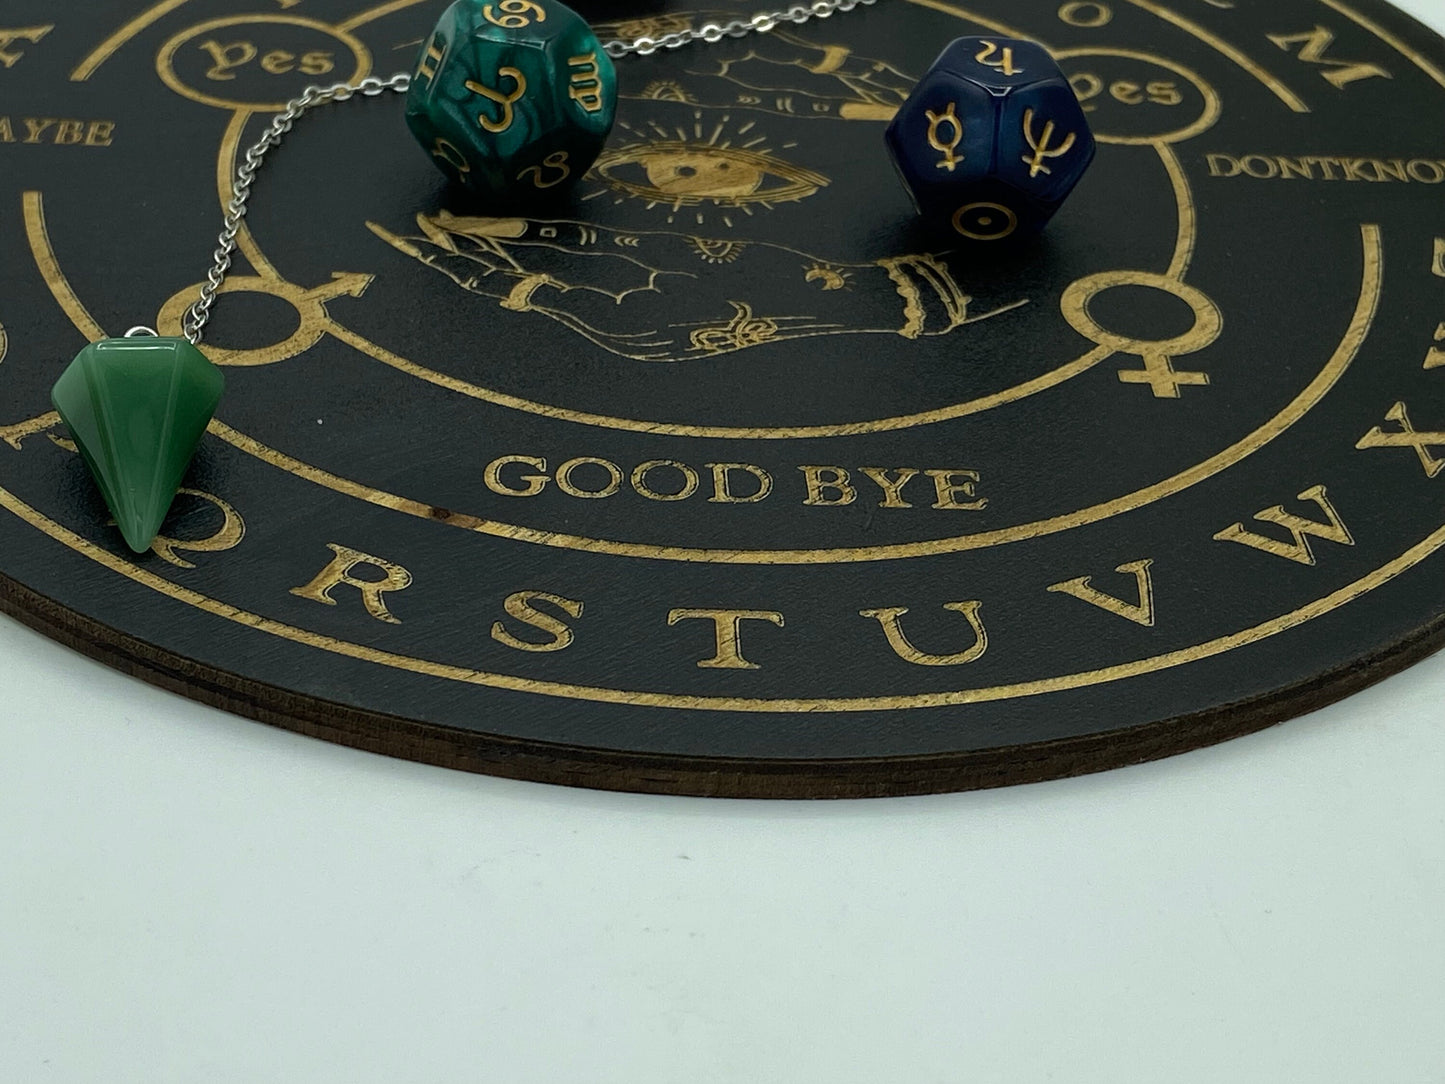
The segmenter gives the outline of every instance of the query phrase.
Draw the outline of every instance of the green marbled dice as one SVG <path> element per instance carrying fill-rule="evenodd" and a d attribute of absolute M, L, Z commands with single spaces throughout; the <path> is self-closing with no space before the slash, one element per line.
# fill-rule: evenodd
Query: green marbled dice
<path fill-rule="evenodd" d="M 602 148 L 615 116 L 616 82 L 614 66 L 585 19 L 556 0 L 458 0 L 447 9 L 423 45 L 407 101 L 407 125 L 445 175 L 490 200 L 512 203 L 564 189 L 588 170 Z"/>

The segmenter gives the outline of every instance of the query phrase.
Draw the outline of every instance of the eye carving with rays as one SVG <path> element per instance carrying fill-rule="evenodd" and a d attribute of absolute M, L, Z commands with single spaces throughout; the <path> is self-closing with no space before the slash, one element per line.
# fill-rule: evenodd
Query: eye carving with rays
<path fill-rule="evenodd" d="M 583 196 L 589 200 L 612 194 L 616 204 L 628 199 L 643 202 L 647 208 L 667 208 L 667 221 L 672 224 L 682 208 L 697 208 L 690 217 L 701 226 L 706 220 L 703 207 L 719 208 L 725 225 L 733 226 L 732 209 L 751 215 L 756 208 L 771 209 L 778 204 L 805 200 L 830 183 L 826 176 L 787 161 L 765 145 L 766 137 L 753 135 L 754 122 L 746 122 L 728 136 L 729 117 L 724 117 L 705 138 L 700 120 L 691 133 L 681 127 L 670 132 L 655 123 L 650 132 L 622 125 L 639 140 L 602 153 L 589 176 L 605 185 Z M 734 147 L 734 139 L 746 141 Z"/>

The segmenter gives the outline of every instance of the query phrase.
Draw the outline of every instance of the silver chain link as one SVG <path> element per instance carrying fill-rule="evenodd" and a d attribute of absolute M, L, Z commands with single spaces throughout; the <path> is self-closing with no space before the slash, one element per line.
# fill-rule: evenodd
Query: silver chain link
<path fill-rule="evenodd" d="M 675 49 L 697 41 L 716 43 L 726 38 L 741 38 L 753 33 L 767 33 L 783 23 L 801 24 L 829 17 L 835 13 L 846 13 L 860 6 L 870 6 L 877 0 L 815 0 L 808 4 L 796 4 L 786 9 L 756 14 L 748 18 L 735 19 L 726 23 L 709 23 L 662 35 L 656 38 L 644 36 L 628 41 L 614 40 L 604 43 L 603 49 L 611 58 L 618 59 L 632 54 L 646 56 L 662 50 Z"/>
<path fill-rule="evenodd" d="M 196 301 L 187 309 L 182 322 L 183 335 L 193 345 L 199 344 L 217 297 L 230 270 L 251 191 L 266 154 L 283 140 L 299 118 L 315 107 L 347 100 L 357 95 L 374 97 L 388 92 L 407 93 L 413 80 L 409 73 L 398 73 L 387 79 L 368 77 L 355 84 L 338 83 L 328 87 L 311 86 L 276 115 L 261 139 L 248 148 L 236 172 L 213 263 Z M 644 36 L 629 41 L 609 40 L 602 46 L 609 57 L 644 56 L 696 42 L 717 43 L 726 38 L 741 38 L 753 33 L 767 33 L 783 23 L 800 24 L 874 4 L 878 0 L 816 0 L 809 4 L 798 4 L 786 9 L 762 13 L 724 23 L 709 23 L 653 38 Z"/>
<path fill-rule="evenodd" d="M 340 83 L 327 87 L 309 86 L 300 97 L 289 102 L 283 112 L 275 116 L 263 137 L 246 151 L 233 179 L 232 194 L 214 255 L 214 263 L 196 301 L 187 310 L 182 322 L 184 337 L 194 345 L 199 343 L 219 292 L 231 267 L 238 237 L 256 175 L 267 153 L 280 143 L 301 116 L 317 106 L 347 100 L 358 94 L 372 98 L 388 91 L 404 93 L 411 87 L 410 73 L 399 73 L 387 79 L 368 77 L 355 84 Z"/>

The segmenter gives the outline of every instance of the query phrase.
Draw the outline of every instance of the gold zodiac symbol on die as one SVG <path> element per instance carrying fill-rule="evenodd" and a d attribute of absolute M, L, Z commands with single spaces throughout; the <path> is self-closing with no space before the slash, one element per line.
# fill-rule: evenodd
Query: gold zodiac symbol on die
<path fill-rule="evenodd" d="M 605 107 L 596 51 L 569 58 L 568 63 L 570 73 L 568 95 L 587 113 L 598 113 Z"/>
<path fill-rule="evenodd" d="M 468 174 L 471 170 L 470 163 L 462 152 L 446 139 L 439 137 L 434 141 L 433 156 L 449 164 L 461 174 Z"/>
<path fill-rule="evenodd" d="M 1051 174 L 1052 170 L 1044 163 L 1044 159 L 1060 157 L 1068 152 L 1076 144 L 1076 133 L 1068 133 L 1063 143 L 1055 148 L 1050 146 L 1056 130 L 1056 124 L 1051 120 L 1046 123 L 1041 136 L 1035 136 L 1034 130 L 1035 111 L 1031 108 L 1026 110 L 1023 125 L 1024 135 L 1034 155 L 1024 155 L 1021 160 L 1030 167 L 1030 178 L 1036 177 L 1040 173 Z"/>
<path fill-rule="evenodd" d="M 501 107 L 501 117 L 494 122 L 484 114 L 478 115 L 478 123 L 485 131 L 495 134 L 506 131 L 512 124 L 514 120 L 513 104 L 525 94 L 527 87 L 525 75 L 518 69 L 511 67 L 501 67 L 498 71 L 498 79 L 507 78 L 515 82 L 515 87 L 510 94 L 504 94 L 495 89 L 486 86 L 474 80 L 468 80 L 465 84 L 467 89 L 488 99 Z"/>
<path fill-rule="evenodd" d="M 560 183 L 570 176 L 571 170 L 568 164 L 568 153 L 564 151 L 556 151 L 546 156 L 540 164 L 531 166 L 519 172 L 516 179 L 520 180 L 532 173 L 532 182 L 537 189 L 544 189 L 552 187 Z M 543 180 L 543 168 L 559 171 L 552 179 Z"/>
<path fill-rule="evenodd" d="M 945 168 L 951 172 L 964 157 L 953 154 L 964 135 L 962 122 L 956 114 L 956 103 L 951 102 L 943 112 L 937 113 L 931 110 L 924 111 L 929 123 L 927 141 L 932 148 L 942 153 L 943 158 L 936 162 L 936 168 Z M 940 127 L 947 124 L 951 132 L 951 140 L 945 143 L 940 136 Z"/>
<path fill-rule="evenodd" d="M 976 56 L 975 61 L 986 65 L 999 68 L 1003 75 L 1010 76 L 1024 73 L 1025 69 L 1015 67 L 1013 49 L 1010 45 L 1003 47 L 1000 59 L 996 60 L 989 59 L 1000 49 L 996 42 L 986 42 L 983 48 Z"/>
<path fill-rule="evenodd" d="M 528 0 L 503 0 L 495 9 L 490 3 L 483 8 L 483 15 L 486 20 L 500 27 L 508 29 L 519 29 L 527 27 L 533 19 L 538 22 L 546 21 L 546 10 L 539 5 Z M 497 9 L 504 13 L 498 16 Z"/>

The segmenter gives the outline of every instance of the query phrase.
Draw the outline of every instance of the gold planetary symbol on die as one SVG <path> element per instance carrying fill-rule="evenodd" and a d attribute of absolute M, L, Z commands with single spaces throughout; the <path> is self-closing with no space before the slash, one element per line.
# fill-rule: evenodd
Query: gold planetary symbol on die
<path fill-rule="evenodd" d="M 957 102 L 950 102 L 945 110 L 941 112 L 926 109 L 925 114 L 929 122 L 927 134 L 927 142 L 933 149 L 939 151 L 944 156 L 934 165 L 938 168 L 953 172 L 958 164 L 964 160 L 963 156 L 954 153 L 963 138 L 964 132 L 962 121 L 956 114 Z M 940 127 L 947 124 L 952 138 L 945 143 L 940 134 Z"/>
<path fill-rule="evenodd" d="M 976 61 L 988 66 L 998 68 L 1003 75 L 1011 77 L 1025 72 L 1025 69 L 1015 66 L 1013 49 L 1010 45 L 999 49 L 998 43 L 990 41 L 985 43 L 983 48 L 976 56 Z M 997 53 L 1000 59 L 990 59 Z"/>
<path fill-rule="evenodd" d="M 1046 159 L 1057 158 L 1069 152 L 1076 143 L 1076 132 L 1067 132 L 1063 142 L 1056 147 L 1051 145 L 1056 131 L 1056 123 L 1052 120 L 1047 120 L 1041 135 L 1036 135 L 1034 131 L 1035 111 L 1030 108 L 1025 111 L 1023 123 L 1023 134 L 1033 154 L 1023 156 L 1022 161 L 1030 167 L 1029 178 L 1034 178 L 1040 173 L 1051 174 L 1052 170 L 1044 163 Z"/>

